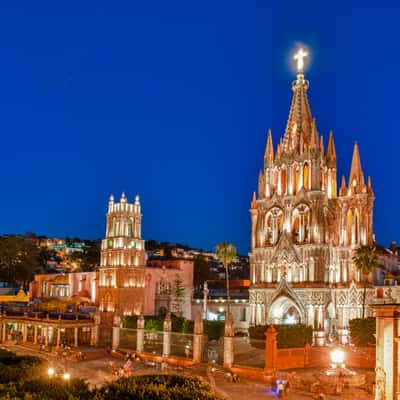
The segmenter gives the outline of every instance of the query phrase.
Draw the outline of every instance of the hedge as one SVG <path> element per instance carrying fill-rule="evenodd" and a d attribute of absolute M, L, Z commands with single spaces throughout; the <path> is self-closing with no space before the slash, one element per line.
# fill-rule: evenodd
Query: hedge
<path fill-rule="evenodd" d="M 275 329 L 276 329 L 278 334 L 277 336 L 278 348 L 295 348 L 304 347 L 305 343 L 312 344 L 312 327 L 301 324 L 295 324 L 291 325 L 285 324 L 281 324 L 279 325 L 274 325 Z M 268 327 L 268 325 L 249 327 L 249 333 L 251 343 L 253 347 L 260 347 L 265 340 L 265 333 Z"/>
<path fill-rule="evenodd" d="M 77 379 L 66 382 L 54 379 L 40 379 L 24 381 L 5 385 L 0 385 L 0 398 L 12 400 L 125 400 L 189 400 L 193 399 L 212 400 L 222 400 L 214 394 L 209 384 L 199 377 L 191 377 L 176 375 L 145 375 L 126 378 L 121 378 L 113 382 L 106 383 L 100 388 L 90 390 L 88 386 L 84 381 Z"/>
<path fill-rule="evenodd" d="M 224 321 L 213 321 L 203 320 L 204 334 L 208 336 L 209 340 L 217 340 L 224 335 Z M 193 334 L 194 328 L 194 321 L 186 319 L 183 317 L 171 314 L 172 328 L 172 332 Z M 145 329 L 155 331 L 163 331 L 163 325 L 164 317 L 150 316 L 145 316 Z M 126 316 L 123 323 L 124 328 L 133 329 L 137 329 L 137 316 Z"/>
<path fill-rule="evenodd" d="M 23 380 L 40 377 L 44 373 L 44 369 L 41 358 L 30 356 L 17 356 L 13 353 L 6 350 L 0 350 L 0 384 L 6 384 L 12 382 L 16 382 Z"/>
<path fill-rule="evenodd" d="M 122 378 L 116 381 L 105 384 L 102 388 L 98 389 L 94 399 L 99 400 L 115 400 L 119 399 L 124 400 L 132 399 L 137 400 L 189 400 L 193 399 L 212 400 L 216 400 L 220 399 L 213 392 L 209 384 L 199 377 L 189 377 L 177 375 L 145 375 L 143 376 L 137 376 L 129 378 Z"/>
<path fill-rule="evenodd" d="M 369 317 L 365 319 L 354 319 L 349 321 L 349 326 L 351 341 L 354 345 L 359 346 L 373 346 L 377 343 L 374 335 L 376 332 L 376 321 L 374 317 Z"/>

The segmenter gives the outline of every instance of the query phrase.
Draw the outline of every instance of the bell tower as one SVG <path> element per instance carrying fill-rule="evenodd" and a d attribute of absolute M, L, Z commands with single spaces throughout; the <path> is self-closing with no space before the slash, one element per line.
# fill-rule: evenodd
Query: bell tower
<path fill-rule="evenodd" d="M 118 312 L 122 315 L 138 315 L 143 311 L 145 278 L 145 250 L 144 241 L 141 237 L 141 208 L 139 196 L 136 196 L 134 203 L 129 203 L 124 193 L 122 193 L 119 203 L 115 202 L 113 195 L 109 198 L 106 229 L 106 238 L 102 240 L 99 276 L 99 307 L 101 312 Z"/>

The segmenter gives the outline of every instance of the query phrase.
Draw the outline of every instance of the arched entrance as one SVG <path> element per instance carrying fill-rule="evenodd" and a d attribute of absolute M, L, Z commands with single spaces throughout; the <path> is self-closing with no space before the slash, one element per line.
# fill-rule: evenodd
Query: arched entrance
<path fill-rule="evenodd" d="M 293 324 L 302 323 L 304 319 L 303 314 L 299 306 L 290 298 L 286 296 L 280 296 L 275 299 L 270 308 L 268 314 L 268 322 L 275 324 Z"/>

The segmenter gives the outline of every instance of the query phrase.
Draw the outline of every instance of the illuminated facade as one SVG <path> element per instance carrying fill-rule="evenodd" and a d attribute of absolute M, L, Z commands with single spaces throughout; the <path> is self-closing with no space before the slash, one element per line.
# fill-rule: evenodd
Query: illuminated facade
<path fill-rule="evenodd" d="M 373 209 L 374 195 L 370 178 L 365 182 L 357 142 L 354 146 L 348 186 L 344 176 L 338 192 L 336 154 L 333 133 L 330 131 L 326 152 L 324 146 L 324 138 L 318 134 L 316 123 L 312 115 L 307 95 L 309 83 L 304 77 L 303 64 L 298 70 L 297 79 L 292 83 L 293 96 L 285 132 L 279 143 L 275 153 L 271 133 L 268 131 L 263 170 L 259 172 L 258 187 L 258 198 L 255 193 L 251 204 L 251 242 L 250 265 L 251 280 L 250 297 L 250 325 L 272 323 L 289 323 L 302 322 L 328 332 L 336 331 L 345 336 L 349 319 L 361 316 L 362 302 L 362 292 L 359 274 L 351 262 L 354 249 L 361 245 L 373 244 Z"/>
<path fill-rule="evenodd" d="M 141 208 L 139 199 L 137 195 L 134 204 L 128 203 L 127 198 L 123 192 L 119 203 L 115 202 L 112 195 L 109 200 L 107 217 L 106 238 L 102 241 L 100 266 L 99 271 L 98 302 L 101 312 L 119 312 L 123 315 L 138 315 L 144 311 L 145 279 L 145 264 L 146 260 L 144 242 L 141 237 Z"/>

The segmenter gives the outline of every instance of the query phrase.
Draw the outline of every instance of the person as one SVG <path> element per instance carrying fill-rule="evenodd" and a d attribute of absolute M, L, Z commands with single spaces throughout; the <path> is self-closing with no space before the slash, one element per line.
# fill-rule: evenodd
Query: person
<path fill-rule="evenodd" d="M 289 393 L 290 387 L 290 383 L 288 379 L 285 383 L 284 388 L 284 394 L 286 397 Z"/>
<path fill-rule="evenodd" d="M 126 362 L 124 366 L 125 375 L 129 377 L 130 375 L 131 377 L 132 371 L 132 367 L 133 367 L 131 358 L 129 358 Z"/>
<path fill-rule="evenodd" d="M 284 384 L 283 380 L 279 380 L 277 386 L 278 396 L 279 398 L 283 398 L 284 392 Z"/>
<path fill-rule="evenodd" d="M 318 396 L 318 400 L 325 400 L 325 397 L 323 393 L 320 393 Z"/>

